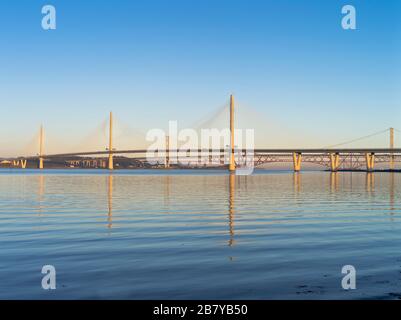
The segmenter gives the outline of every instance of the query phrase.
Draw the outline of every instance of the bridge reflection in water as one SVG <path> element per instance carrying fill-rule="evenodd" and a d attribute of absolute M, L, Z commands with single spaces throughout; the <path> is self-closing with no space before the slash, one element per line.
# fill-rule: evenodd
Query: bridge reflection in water
<path fill-rule="evenodd" d="M 391 281 L 390 286 L 378 287 L 375 279 L 364 284 L 373 287 L 371 297 L 375 297 L 382 288 L 387 292 L 398 285 L 394 275 L 398 274 L 400 265 L 398 260 L 401 214 L 401 175 L 394 173 L 350 173 L 294 172 L 259 173 L 249 176 L 230 175 L 224 171 L 215 170 L 182 172 L 177 170 L 144 171 L 138 170 L 138 174 L 114 172 L 110 174 L 101 170 L 75 172 L 66 174 L 67 170 L 56 172 L 46 170 L 39 172 L 21 172 L 0 175 L 0 197 L 5 205 L 0 209 L 2 218 L 0 237 L 3 251 L 10 253 L 11 258 L 2 262 L 11 278 L 28 283 L 33 276 L 23 272 L 29 266 L 34 270 L 44 260 L 57 263 L 62 266 L 67 287 L 89 288 L 87 292 L 62 290 L 60 298 L 89 298 L 94 288 L 106 288 L 111 278 L 117 289 L 107 293 L 107 298 L 115 298 L 116 291 L 123 292 L 118 298 L 142 297 L 149 284 L 153 284 L 152 293 L 161 292 L 177 298 L 191 286 L 199 295 L 203 289 L 202 284 L 212 284 L 210 292 L 219 292 L 225 288 L 228 294 L 218 297 L 227 298 L 246 280 L 252 284 L 242 291 L 257 290 L 259 298 L 266 297 L 266 288 L 275 281 L 281 281 L 271 292 L 274 298 L 281 285 L 296 298 L 299 285 L 310 282 L 308 275 L 312 275 L 312 285 L 327 286 L 327 281 L 332 281 L 333 288 L 338 288 L 338 270 L 333 267 L 352 257 L 359 265 L 363 264 L 367 274 L 373 273 L 385 266 L 391 267 L 382 280 Z M 37 288 L 14 286 L 19 294 L 28 291 L 31 297 L 40 298 Z M 331 298 L 331 286 L 320 297 Z M 278 278 L 270 271 L 279 269 L 283 277 Z M 291 279 L 300 267 L 306 272 Z M 4 277 L 8 288 L 15 283 Z M 110 277 L 99 277 L 99 272 Z M 307 279 L 300 284 L 299 279 Z"/>
<path fill-rule="evenodd" d="M 250 181 L 253 187 L 257 186 L 259 179 L 272 179 L 276 176 L 283 177 L 283 173 L 269 175 L 265 174 L 250 176 L 239 176 L 232 173 L 224 177 L 218 176 L 191 176 L 190 179 L 217 179 L 219 182 L 228 187 L 227 198 L 227 216 L 228 238 L 227 242 L 230 247 L 236 245 L 235 234 L 235 222 L 237 210 L 242 210 L 236 208 L 236 201 L 237 189 L 241 189 L 241 193 L 247 194 L 248 190 L 248 182 Z M 171 191 L 176 185 L 178 188 L 178 192 L 188 192 L 181 184 L 183 179 L 189 179 L 184 176 L 178 175 L 164 175 L 152 179 L 152 184 L 155 180 L 161 182 L 162 189 L 159 193 L 155 188 L 156 196 L 163 200 L 163 213 L 176 213 L 177 199 L 177 193 L 171 195 Z M 390 213 L 396 210 L 395 182 L 396 177 L 394 172 L 386 173 L 379 173 L 369 172 L 364 174 L 365 178 L 365 192 L 373 197 L 375 193 L 376 179 L 377 173 L 381 180 L 380 187 L 387 189 L 389 207 Z M 353 183 L 355 180 L 360 187 L 361 181 L 362 173 L 351 173 L 331 172 L 326 181 L 326 186 L 330 193 L 334 195 L 341 193 L 351 193 L 355 192 Z M 107 229 L 113 228 L 113 205 L 116 201 L 114 191 L 115 191 L 114 180 L 121 180 L 124 187 L 119 193 L 127 191 L 128 184 L 126 180 L 141 180 L 141 185 L 144 185 L 146 176 L 140 176 L 133 175 L 123 176 L 110 174 L 106 176 L 107 212 Z M 314 173 L 306 173 L 294 172 L 291 176 L 292 178 L 293 192 L 295 198 L 302 199 L 302 193 L 306 193 L 310 192 L 311 187 L 310 183 L 315 179 L 312 178 L 318 174 Z M 50 208 L 44 204 L 46 201 L 46 192 L 44 187 L 46 175 L 37 176 L 38 199 L 37 199 L 39 215 Z M 131 199 L 134 201 L 142 201 L 140 190 L 136 189 L 135 198 L 131 198 L 119 194 L 118 201 L 122 201 L 122 207 Z M 304 182 L 307 190 L 303 191 L 302 184 L 302 177 L 308 179 Z M 387 186 L 381 182 L 388 180 Z M 244 207 L 240 200 L 239 208 Z M 94 179 L 98 179 L 102 176 L 95 176 Z"/>
<path fill-rule="evenodd" d="M 234 204 L 235 198 L 235 189 L 236 175 L 231 173 L 230 175 L 229 173 L 229 181 L 228 186 L 229 184 L 228 207 L 228 211 L 229 231 L 229 236 L 230 236 L 228 244 L 230 246 L 234 245 L 234 222 L 235 206 L 234 208 L 235 202 Z M 239 175 L 238 178 L 240 178 Z"/>
<path fill-rule="evenodd" d="M 108 191 L 107 196 L 108 194 L 108 215 L 107 219 L 108 223 L 108 228 L 112 228 L 112 216 L 113 198 L 113 175 L 109 175 L 107 179 L 108 182 L 107 186 L 108 185 L 107 189 Z"/>
<path fill-rule="evenodd" d="M 228 230 L 229 236 L 228 245 L 232 247 L 235 243 L 234 238 L 235 233 L 234 230 L 235 200 L 235 196 L 236 178 L 241 179 L 241 178 L 246 180 L 248 176 L 237 176 L 234 174 L 229 174 L 228 179 Z M 113 225 L 113 181 L 115 177 L 111 174 L 107 176 L 107 228 L 111 229 Z M 167 213 L 171 210 L 170 205 L 170 187 L 172 178 L 169 174 L 163 177 L 164 191 L 163 197 L 164 201 L 164 205 Z M 43 186 L 44 176 L 42 175 L 38 177 L 40 182 L 38 188 L 40 197 L 38 202 L 41 203 L 43 200 L 44 189 Z M 116 178 L 118 179 L 118 175 Z"/>

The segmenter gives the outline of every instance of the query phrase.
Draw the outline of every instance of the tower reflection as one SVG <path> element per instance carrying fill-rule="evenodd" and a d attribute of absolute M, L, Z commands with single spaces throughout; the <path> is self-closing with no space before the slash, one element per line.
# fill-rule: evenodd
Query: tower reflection
<path fill-rule="evenodd" d="M 113 197 L 113 175 L 110 174 L 108 177 L 108 220 L 107 218 L 108 223 L 108 227 L 109 229 L 112 228 L 112 215 Z"/>
<path fill-rule="evenodd" d="M 299 193 L 301 189 L 301 173 L 297 172 L 294 172 L 293 175 L 293 181 L 294 191 L 297 193 Z"/>
<path fill-rule="evenodd" d="M 234 207 L 235 195 L 235 181 L 236 177 L 234 173 L 231 173 L 229 176 L 229 218 L 229 234 L 230 236 L 228 244 L 229 246 L 233 246 L 235 244 L 234 235 L 234 215 L 235 211 Z"/>
<path fill-rule="evenodd" d="M 170 201 L 170 193 L 171 177 L 170 175 L 166 175 L 164 178 L 164 206 L 167 207 L 167 211 L 169 209 Z"/>
<path fill-rule="evenodd" d="M 330 191 L 333 193 L 338 191 L 338 173 L 336 172 L 331 172 L 330 175 Z"/>
<path fill-rule="evenodd" d="M 367 172 L 366 175 L 366 191 L 370 193 L 373 192 L 374 192 L 375 182 L 375 177 L 373 172 Z"/>
<path fill-rule="evenodd" d="M 38 178 L 38 211 L 39 216 L 42 214 L 44 206 L 43 205 L 44 201 L 45 185 L 45 179 L 44 175 L 39 175 Z"/>
<path fill-rule="evenodd" d="M 394 178 L 395 180 L 394 172 L 390 172 L 389 183 L 389 194 L 390 208 L 391 214 L 394 214 L 395 206 L 394 208 L 395 188 L 395 183 Z"/>

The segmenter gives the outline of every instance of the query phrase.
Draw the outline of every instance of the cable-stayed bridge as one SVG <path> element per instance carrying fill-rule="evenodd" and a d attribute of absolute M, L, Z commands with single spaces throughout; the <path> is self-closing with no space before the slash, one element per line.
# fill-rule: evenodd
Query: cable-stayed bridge
<path fill-rule="evenodd" d="M 398 170 L 396 165 L 401 162 L 401 148 L 395 148 L 395 133 L 401 133 L 398 129 L 390 128 L 361 137 L 321 148 L 258 148 L 254 146 L 254 141 L 250 146 L 239 142 L 235 133 L 238 117 L 234 107 L 234 97 L 231 96 L 228 108 L 224 107 L 193 130 L 198 131 L 206 127 L 215 127 L 214 121 L 219 118 L 222 125 L 219 130 L 226 129 L 227 137 L 217 148 L 208 145 L 200 147 L 196 146 L 182 146 L 172 143 L 172 137 L 166 135 L 163 144 L 151 150 L 147 147 L 137 148 L 114 148 L 114 123 L 112 112 L 106 124 L 102 123 L 101 128 L 104 138 L 107 138 L 107 148 L 102 149 L 49 153 L 45 152 L 43 126 L 40 129 L 37 146 L 37 154 L 29 156 L 20 156 L 2 159 L 2 165 L 17 168 L 35 167 L 41 169 L 48 167 L 62 167 L 79 168 L 83 167 L 102 168 L 112 170 L 116 168 L 151 168 L 216 167 L 222 167 L 234 171 L 239 168 L 246 167 L 257 167 L 267 165 L 291 164 L 294 171 L 299 172 L 303 167 L 318 166 L 332 171 L 347 170 L 359 170 L 374 171 L 379 165 L 381 170 Z M 388 136 L 388 147 L 344 147 L 351 144 L 359 143 L 367 139 L 384 135 Z M 228 110 L 229 116 L 224 113 Z"/>

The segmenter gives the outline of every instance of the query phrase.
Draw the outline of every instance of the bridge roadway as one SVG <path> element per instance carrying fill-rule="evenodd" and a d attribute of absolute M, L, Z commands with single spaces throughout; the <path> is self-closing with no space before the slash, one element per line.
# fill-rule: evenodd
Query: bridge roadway
<path fill-rule="evenodd" d="M 323 155 L 332 154 L 394 154 L 401 153 L 401 148 L 350 148 L 332 149 L 294 148 L 292 149 L 238 149 L 237 151 L 254 153 L 255 154 L 267 154 L 286 155 L 295 153 L 300 154 L 319 154 Z M 143 154 L 148 152 L 150 150 L 144 149 L 134 149 L 132 150 L 116 150 L 108 151 L 110 150 L 98 151 L 86 151 L 70 153 L 65 153 L 42 155 L 43 158 L 51 158 L 66 157 L 81 156 L 98 155 L 121 154 Z M 155 150 L 152 152 L 166 153 L 164 152 L 173 153 L 194 152 L 203 153 L 201 152 L 216 153 L 218 152 L 223 153 L 229 151 L 226 149 L 171 149 L 167 150 Z M 25 158 L 29 159 L 35 159 L 40 156 L 32 156 Z"/>
<path fill-rule="evenodd" d="M 360 169 L 366 166 L 366 171 L 374 171 L 375 162 L 382 163 L 386 162 L 390 164 L 390 170 L 394 170 L 394 162 L 401 162 L 401 148 L 338 148 L 334 149 L 322 148 L 289 148 L 283 149 L 273 148 L 271 149 L 236 149 L 235 163 L 239 166 L 247 166 L 250 162 L 257 166 L 268 163 L 292 162 L 294 167 L 294 171 L 300 171 L 302 162 L 321 165 L 329 168 L 333 171 L 344 169 Z M 226 149 L 169 149 L 151 150 L 143 149 L 121 150 L 84 151 L 79 152 L 35 155 L 37 156 L 13 158 L 17 166 L 20 158 L 21 166 L 25 168 L 27 159 L 39 159 L 39 168 L 43 168 L 43 160 L 78 157 L 85 156 L 108 155 L 109 158 L 108 163 L 112 165 L 109 168 L 113 169 L 113 155 L 136 154 L 135 160 L 143 161 L 147 161 L 146 153 L 151 152 L 155 153 L 149 158 L 155 160 L 163 157 L 166 168 L 170 166 L 171 160 L 179 158 L 192 159 L 209 157 L 209 162 L 213 163 L 213 158 L 220 157 L 220 164 L 222 164 L 221 159 L 229 154 L 230 149 Z M 198 163 L 203 163 L 201 159 Z"/>

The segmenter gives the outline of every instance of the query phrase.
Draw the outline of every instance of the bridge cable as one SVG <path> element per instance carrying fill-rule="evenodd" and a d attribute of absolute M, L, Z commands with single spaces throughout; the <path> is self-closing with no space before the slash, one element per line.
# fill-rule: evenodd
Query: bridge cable
<path fill-rule="evenodd" d="M 368 135 L 358 138 L 341 143 L 324 147 L 326 149 L 328 149 L 343 145 L 348 144 L 362 140 L 378 135 L 389 131 L 389 129 L 387 129 Z"/>

